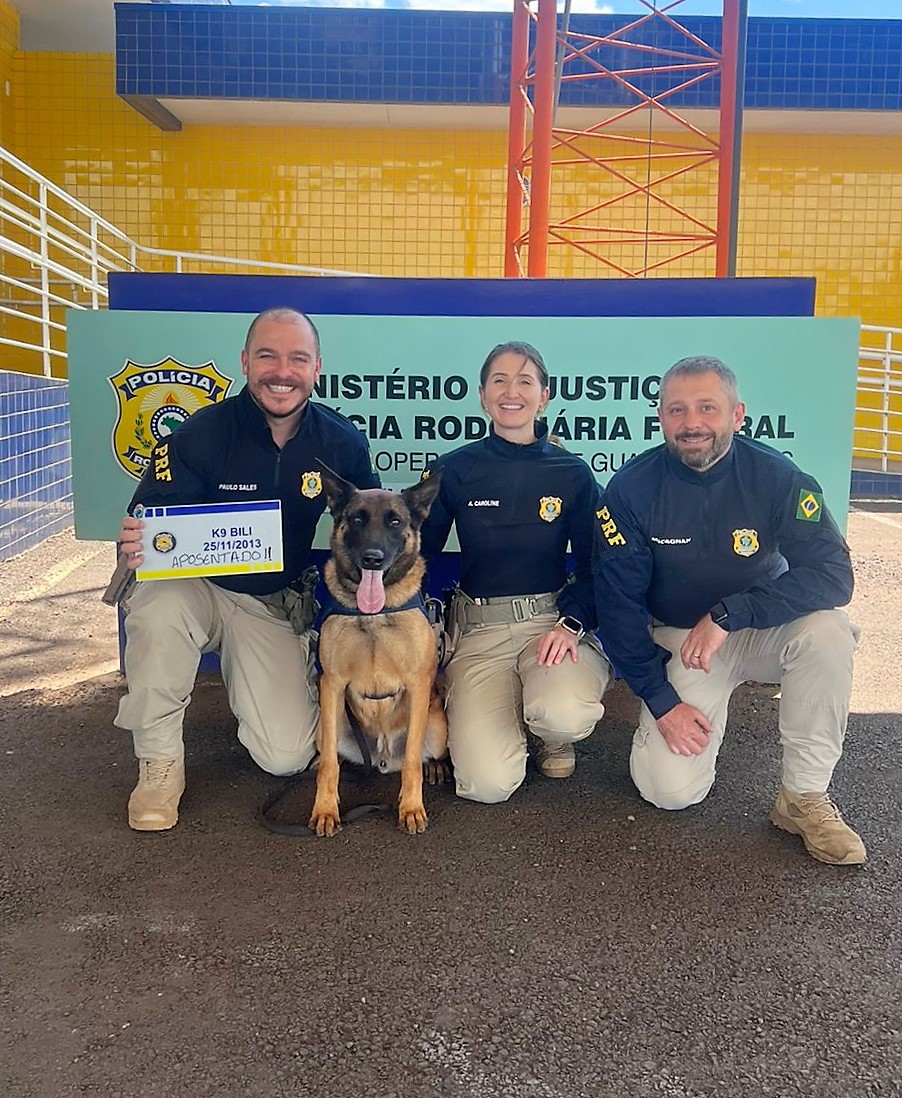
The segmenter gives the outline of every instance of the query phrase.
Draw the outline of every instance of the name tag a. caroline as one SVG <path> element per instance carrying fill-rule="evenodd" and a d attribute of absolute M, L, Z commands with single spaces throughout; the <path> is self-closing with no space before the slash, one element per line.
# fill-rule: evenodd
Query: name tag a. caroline
<path fill-rule="evenodd" d="M 160 506 L 136 508 L 135 515 L 143 520 L 142 540 L 144 563 L 135 576 L 142 581 L 282 570 L 283 564 L 281 509 L 280 500 L 224 504 Z"/>

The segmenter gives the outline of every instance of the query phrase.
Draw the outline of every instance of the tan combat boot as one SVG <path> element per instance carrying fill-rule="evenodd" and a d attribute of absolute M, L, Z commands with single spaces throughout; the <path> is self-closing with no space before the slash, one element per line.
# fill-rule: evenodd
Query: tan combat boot
<path fill-rule="evenodd" d="M 559 779 L 569 778 L 574 773 L 576 764 L 575 750 L 571 742 L 554 747 L 541 743 L 538 748 L 536 758 L 537 764 L 540 771 L 545 777 Z"/>
<path fill-rule="evenodd" d="M 128 820 L 130 828 L 141 831 L 161 831 L 174 827 L 178 818 L 178 805 L 185 788 L 185 774 L 184 759 L 139 759 L 139 780 L 128 801 Z"/>
<path fill-rule="evenodd" d="M 844 822 L 838 809 L 825 792 L 793 793 L 781 787 L 770 817 L 771 822 L 777 827 L 793 834 L 800 835 L 809 853 L 819 861 L 832 864 L 848 865 L 865 863 L 867 857 L 864 845 L 859 835 Z"/>

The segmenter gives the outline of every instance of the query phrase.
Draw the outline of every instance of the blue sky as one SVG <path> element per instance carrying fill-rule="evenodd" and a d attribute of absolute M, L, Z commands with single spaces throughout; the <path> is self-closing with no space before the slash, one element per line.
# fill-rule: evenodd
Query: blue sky
<path fill-rule="evenodd" d="M 785 18 L 814 19 L 902 19 L 902 4 L 897 0 L 748 0 L 748 15 L 779 15 Z M 297 0 L 299 7 L 308 8 L 403 8 L 427 11 L 511 11 L 511 0 Z M 624 12 L 636 15 L 644 10 L 637 0 L 572 0 L 572 12 Z M 672 8 L 672 15 L 720 15 L 723 10 L 723 0 L 684 0 Z M 232 3 L 260 3 L 260 0 L 232 0 Z M 292 0 L 270 0 L 274 7 Z M 658 7 L 663 8 L 672 0 L 658 0 Z M 564 11 L 564 0 L 558 0 L 558 9 Z"/>
<path fill-rule="evenodd" d="M 821 18 L 902 18 L 902 4 L 897 0 L 748 0 L 749 16 Z M 318 7 L 416 9 L 423 10 L 498 11 L 512 11 L 512 0 L 297 0 L 298 6 Z M 639 0 L 572 0 L 572 11 L 577 12 L 613 12 L 635 14 L 643 12 Z M 681 15 L 720 15 L 722 11 L 722 0 L 684 0 L 671 11 L 676 19 Z M 261 0 L 230 0 L 234 3 L 259 4 Z M 291 0 L 272 0 L 272 6 L 291 2 Z M 658 7 L 665 7 L 672 0 L 658 0 Z M 563 0 L 558 0 L 558 8 L 563 11 Z"/>

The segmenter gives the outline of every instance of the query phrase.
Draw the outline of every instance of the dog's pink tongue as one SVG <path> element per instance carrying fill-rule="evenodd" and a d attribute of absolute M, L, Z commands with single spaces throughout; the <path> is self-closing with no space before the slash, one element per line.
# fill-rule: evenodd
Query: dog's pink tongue
<path fill-rule="evenodd" d="M 362 613 L 371 614 L 379 613 L 385 605 L 385 595 L 381 570 L 364 570 L 362 572 L 362 578 L 357 590 L 357 607 Z"/>

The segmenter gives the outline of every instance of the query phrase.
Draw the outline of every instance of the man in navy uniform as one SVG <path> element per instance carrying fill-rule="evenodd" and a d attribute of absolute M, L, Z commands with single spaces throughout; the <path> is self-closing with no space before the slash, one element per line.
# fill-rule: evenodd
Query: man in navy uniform
<path fill-rule="evenodd" d="M 311 631 L 314 609 L 308 570 L 315 529 L 327 503 L 316 461 L 320 460 L 360 488 L 379 487 L 364 436 L 343 416 L 310 399 L 321 368 L 319 336 L 308 316 L 293 309 L 281 308 L 263 311 L 250 325 L 240 359 L 247 384 L 236 396 L 202 409 L 156 446 L 120 529 L 120 549 L 134 570 L 142 565 L 141 520 L 132 515 L 139 505 L 236 503 L 277 498 L 281 501 L 284 571 L 139 582 L 125 601 L 127 693 L 120 702 L 115 724 L 132 731 L 140 776 L 128 804 L 129 825 L 135 830 L 165 830 L 176 825 L 185 776 L 182 724 L 202 652 L 217 651 L 231 707 L 238 721 L 238 737 L 258 764 L 272 774 L 291 774 L 304 768 L 314 756 L 318 707 Z"/>
<path fill-rule="evenodd" d="M 842 750 L 849 708 L 857 630 L 839 607 L 848 603 L 854 586 L 848 547 L 824 504 L 819 484 L 778 451 L 736 434 L 746 416 L 734 373 L 715 357 L 680 359 L 662 378 L 658 412 L 665 443 L 634 458 L 611 478 L 599 509 L 595 578 L 598 618 L 607 655 L 643 704 L 631 751 L 631 775 L 643 798 L 662 809 L 681 809 L 704 799 L 712 787 L 731 694 L 742 681 L 780 682 L 779 730 L 782 747 L 782 785 L 769 819 L 778 827 L 800 836 L 812 857 L 833 864 L 861 864 L 867 859 L 862 840 L 843 820 L 827 791 Z"/>

